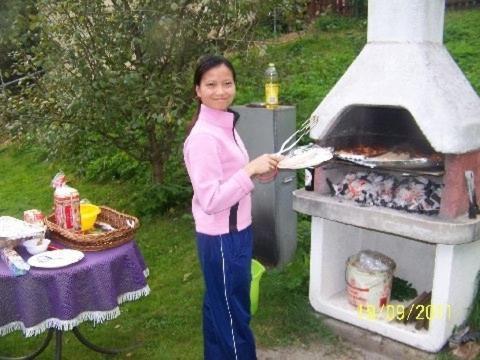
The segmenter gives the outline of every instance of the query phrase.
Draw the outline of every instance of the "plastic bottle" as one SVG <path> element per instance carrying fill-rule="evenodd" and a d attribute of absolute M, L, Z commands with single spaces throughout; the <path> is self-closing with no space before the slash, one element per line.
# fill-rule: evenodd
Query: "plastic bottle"
<path fill-rule="evenodd" d="M 275 67 L 274 63 L 269 63 L 268 67 L 265 71 L 264 77 L 265 81 L 265 104 L 266 108 L 271 109 L 278 107 L 279 103 L 279 78 L 278 73 Z"/>

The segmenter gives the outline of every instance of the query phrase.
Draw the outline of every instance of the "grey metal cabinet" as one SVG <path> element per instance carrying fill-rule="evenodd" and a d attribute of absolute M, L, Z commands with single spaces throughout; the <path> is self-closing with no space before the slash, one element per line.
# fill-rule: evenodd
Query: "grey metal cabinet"
<path fill-rule="evenodd" d="M 255 180 L 255 189 L 252 195 L 252 206 L 254 245 L 254 257 L 258 259 L 263 263 L 271 266 L 282 267 L 292 260 L 297 244 L 297 215 L 292 206 L 292 193 L 296 188 L 297 183 L 295 171 L 287 170 L 280 170 L 278 175 L 274 181 L 267 183 L 261 183 Z M 264 153 L 273 153 L 278 151 L 283 141 L 295 131 L 296 109 L 292 106 L 281 106 L 273 110 L 263 108 L 243 106 L 235 106 L 231 108 L 240 114 L 240 119 L 236 127 L 246 147 L 251 160 Z"/>

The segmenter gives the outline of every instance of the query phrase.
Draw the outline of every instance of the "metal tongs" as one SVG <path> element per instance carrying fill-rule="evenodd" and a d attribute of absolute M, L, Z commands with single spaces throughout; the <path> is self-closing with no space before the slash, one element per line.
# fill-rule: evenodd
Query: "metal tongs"
<path fill-rule="evenodd" d="M 294 148 L 300 141 L 305 135 L 309 133 L 311 127 L 315 126 L 318 122 L 318 116 L 313 115 L 303 123 L 298 130 L 297 130 L 286 139 L 282 144 L 279 151 L 275 155 L 282 155 L 288 152 Z"/>
<path fill-rule="evenodd" d="M 465 175 L 467 186 L 469 203 L 468 216 L 471 219 L 475 219 L 476 215 L 480 213 L 477 201 L 475 189 L 474 175 L 473 171 L 469 170 L 467 170 L 466 172 L 465 170 Z"/>

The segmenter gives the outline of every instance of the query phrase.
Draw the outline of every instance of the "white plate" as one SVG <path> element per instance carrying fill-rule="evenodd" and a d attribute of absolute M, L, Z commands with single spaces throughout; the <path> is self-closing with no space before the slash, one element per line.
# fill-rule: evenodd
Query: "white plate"
<path fill-rule="evenodd" d="M 278 168 L 285 169 L 300 169 L 315 166 L 317 166 L 322 163 L 329 160 L 333 157 L 333 148 L 324 148 L 319 146 L 315 144 L 308 144 L 310 145 L 301 146 L 294 149 L 289 152 L 278 164 Z"/>
<path fill-rule="evenodd" d="M 57 250 L 49 251 L 38 254 L 33 256 L 29 258 L 27 262 L 32 266 L 42 268 L 58 268 L 70 265 L 79 261 L 83 259 L 84 255 L 81 251 L 69 249 L 59 249 Z"/>

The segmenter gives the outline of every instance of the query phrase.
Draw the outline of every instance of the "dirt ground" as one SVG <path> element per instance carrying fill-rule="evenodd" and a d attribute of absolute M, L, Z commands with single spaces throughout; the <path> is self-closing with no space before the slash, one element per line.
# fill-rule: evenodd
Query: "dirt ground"
<path fill-rule="evenodd" d="M 306 345 L 291 346 L 282 348 L 266 348 L 258 347 L 257 352 L 258 360 L 315 360 L 319 359 L 336 360 L 433 360 L 437 358 L 436 354 L 432 354 L 371 332 L 331 318 L 323 317 L 324 324 L 337 336 L 337 341 L 324 343 L 320 340 L 316 342 Z M 462 357 L 462 359 L 471 359 L 468 357 Z"/>
<path fill-rule="evenodd" d="M 336 345 L 326 344 L 312 344 L 307 347 L 293 347 L 273 349 L 257 349 L 257 354 L 258 360 L 316 360 L 320 359 L 343 360 L 387 360 L 392 358 L 372 352 L 363 349 L 355 345 L 343 342 Z"/>
<path fill-rule="evenodd" d="M 380 353 L 369 351 L 350 343 L 341 342 L 335 346 L 328 344 L 327 345 L 317 344 L 311 345 L 307 347 L 295 347 L 272 349 L 257 349 L 257 354 L 258 360 L 353 360 L 431 360 L 439 358 L 434 354 L 430 354 L 419 352 L 416 353 L 408 350 L 403 352 L 395 352 L 388 355 L 381 355 Z M 455 349 L 450 352 L 450 358 L 461 360 L 476 360 L 480 359 L 480 344 L 477 342 L 469 342 Z"/>

